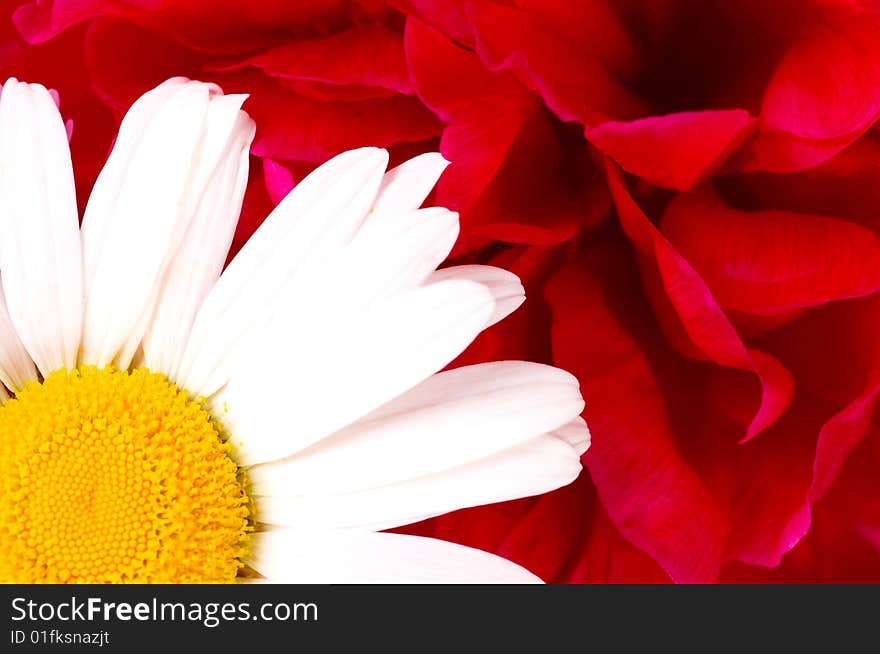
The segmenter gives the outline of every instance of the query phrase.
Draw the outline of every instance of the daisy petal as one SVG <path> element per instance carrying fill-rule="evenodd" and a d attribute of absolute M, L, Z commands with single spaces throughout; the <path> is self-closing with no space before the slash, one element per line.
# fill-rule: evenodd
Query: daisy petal
<path fill-rule="evenodd" d="M 373 209 L 373 215 L 377 216 L 408 212 L 418 208 L 424 201 L 449 163 L 441 154 L 433 152 L 417 156 L 403 163 L 384 175 Z"/>
<path fill-rule="evenodd" d="M 313 533 L 289 529 L 261 532 L 256 535 L 252 567 L 271 581 L 279 583 L 510 583 L 541 583 L 540 579 L 523 568 L 500 557 L 475 549 L 435 539 L 398 534 L 352 531 Z"/>
<path fill-rule="evenodd" d="M 243 96 L 226 96 L 211 105 L 211 110 L 223 108 L 220 100 L 232 100 L 231 107 L 238 116 L 236 125 L 232 130 L 234 137 L 227 141 L 227 151 L 220 156 L 220 164 L 208 182 L 194 210 L 195 215 L 162 282 L 155 313 L 143 338 L 144 364 L 151 369 L 173 376 L 182 356 L 189 332 L 199 308 L 220 275 L 231 245 L 241 208 L 248 177 L 250 147 L 254 134 L 254 123 L 239 109 Z"/>
<path fill-rule="evenodd" d="M 260 493 L 274 494 L 342 493 L 394 483 L 450 469 L 491 456 L 542 434 L 548 433 L 576 418 L 584 406 L 576 379 L 564 371 L 540 364 L 509 361 L 475 365 L 451 370 L 433 376 L 378 411 L 291 458 L 256 467 L 251 472 L 251 480 Z"/>
<path fill-rule="evenodd" d="M 308 526 L 312 528 L 363 528 L 373 530 L 387 529 L 411 523 L 459 509 L 545 493 L 572 482 L 581 470 L 578 451 L 555 433 L 540 436 L 477 461 L 444 471 L 392 484 L 341 494 L 308 495 L 303 497 L 259 496 L 260 488 L 255 489 L 259 501 L 261 522 L 281 526 Z M 280 491 L 283 487 L 270 490 Z"/>
<path fill-rule="evenodd" d="M 167 260 L 163 264 L 161 277 L 157 279 L 140 320 L 130 334 L 117 358 L 123 362 L 129 361 L 143 339 L 150 336 L 152 347 L 145 354 L 158 359 L 155 363 L 162 365 L 161 371 L 171 374 L 171 356 L 180 357 L 195 314 L 222 269 L 240 210 L 240 202 L 236 202 L 234 194 L 244 192 L 239 186 L 247 181 L 237 178 L 222 189 L 233 195 L 228 198 L 229 203 L 212 216 L 200 216 L 226 225 L 215 224 L 216 232 L 204 223 L 193 225 L 203 211 L 209 214 L 211 210 L 201 202 L 210 193 L 217 193 L 218 176 L 228 174 L 227 165 L 241 166 L 242 148 L 246 152 L 254 135 L 254 124 L 241 109 L 246 95 L 218 96 L 219 90 L 212 86 L 202 128 L 202 135 L 190 171 L 191 176 L 180 205 L 182 209 L 180 230 L 172 241 Z M 199 259 L 198 270 L 188 268 L 195 250 Z M 197 291 L 194 295 L 187 291 L 193 285 Z M 199 240 L 201 236 L 198 232 L 204 233 L 205 243 Z"/>
<path fill-rule="evenodd" d="M 371 281 L 385 295 L 409 289 L 425 282 L 449 254 L 459 234 L 458 214 L 441 207 L 435 207 L 403 213 L 373 216 L 367 221 L 353 242 L 351 256 L 362 260 L 364 275 L 374 268 L 381 269 L 384 279 Z"/>
<path fill-rule="evenodd" d="M 494 266 L 476 265 L 462 265 L 439 270 L 433 273 L 430 278 L 430 282 L 454 279 L 465 279 L 480 283 L 487 287 L 491 292 L 496 303 L 496 308 L 487 328 L 505 318 L 522 305 L 525 300 L 525 291 L 518 276 L 511 272 Z"/>
<path fill-rule="evenodd" d="M 199 162 L 199 144 L 210 139 L 203 134 L 211 96 L 219 91 L 214 86 L 177 79 L 167 82 L 147 94 L 132 106 L 121 126 L 119 138 L 96 183 L 85 212 L 82 229 L 86 297 L 82 362 L 102 366 L 111 363 L 123 368 L 127 366 L 147 325 L 158 293 L 158 284 L 177 248 L 189 222 L 187 195 L 194 180 L 194 162 Z"/>
<path fill-rule="evenodd" d="M 374 201 L 387 163 L 388 153 L 378 148 L 364 148 L 341 154 L 318 168 L 295 187 L 268 217 L 222 274 L 199 311 L 175 381 L 197 395 L 210 396 L 226 382 L 222 369 L 228 351 L 248 329 L 265 323 L 284 286 L 291 283 L 296 276 L 310 276 L 312 266 L 319 264 L 349 242 L 357 231 Z"/>
<path fill-rule="evenodd" d="M 416 287 L 425 282 L 450 252 L 459 232 L 458 214 L 438 206 L 406 213 L 370 217 L 349 245 L 314 270 L 314 275 L 306 279 L 300 278 L 285 287 L 283 295 L 276 303 L 275 321 L 289 321 L 283 328 L 298 331 L 310 328 L 303 323 L 310 320 L 324 323 L 343 314 L 361 310 L 373 302 Z"/>
<path fill-rule="evenodd" d="M 554 431 L 554 435 L 568 443 L 574 449 L 578 456 L 581 456 L 588 450 L 591 443 L 591 436 L 586 421 L 579 416 L 570 422 Z"/>
<path fill-rule="evenodd" d="M 52 95 L 42 85 L 21 83 L 10 78 L 3 87 L 0 99 L 0 210 L 3 237 L 0 241 L 0 264 L 9 316 L 24 346 L 44 377 L 56 369 L 76 367 L 82 322 L 82 263 L 74 179 L 65 126 Z"/>
<path fill-rule="evenodd" d="M 0 381 L 9 389 L 15 392 L 21 389 L 26 381 L 37 379 L 37 372 L 31 359 L 21 342 L 17 333 L 10 320 L 3 293 L 0 288 Z"/>
<path fill-rule="evenodd" d="M 370 306 L 395 294 L 419 286 L 448 254 L 458 234 L 458 215 L 443 208 L 435 207 L 400 215 L 371 216 L 350 243 L 322 262 L 316 263 L 308 276 L 297 275 L 265 306 L 261 320 L 228 346 L 214 372 L 215 378 L 225 384 L 230 371 L 235 369 L 237 361 L 255 357 L 252 350 L 261 348 L 272 333 L 284 340 L 318 338 L 328 324 L 349 322 L 352 317 Z"/>
<path fill-rule="evenodd" d="M 314 268 L 308 277 L 297 277 L 285 286 L 282 293 L 274 300 L 271 312 L 266 312 L 267 325 L 277 333 L 285 333 L 292 337 L 321 332 L 329 322 L 343 319 L 395 294 L 413 289 L 425 282 L 450 251 L 458 235 L 458 215 L 443 208 L 436 207 L 416 210 L 409 213 L 370 217 L 349 245 Z M 264 330 L 256 329 L 243 336 L 240 349 L 246 349 L 249 340 L 265 338 Z"/>
<path fill-rule="evenodd" d="M 223 359 L 227 370 L 234 368 L 237 359 L 254 355 L 249 352 L 267 339 L 267 330 L 286 339 L 316 337 L 330 324 L 337 322 L 341 324 L 372 304 L 422 284 L 449 253 L 458 235 L 458 214 L 436 206 L 409 213 L 370 217 L 350 244 L 314 268 L 308 277 L 296 276 L 270 304 L 265 311 L 263 328 L 250 329 L 228 348 Z"/>
<path fill-rule="evenodd" d="M 482 285 L 456 280 L 417 288 L 371 306 L 346 320 L 314 323 L 318 332 L 297 334 L 293 339 L 282 333 L 269 333 L 258 341 L 250 356 L 239 361 L 226 388 L 215 399 L 214 408 L 231 433 L 236 434 L 237 459 L 247 465 L 280 459 L 313 444 L 395 398 L 445 366 L 467 346 L 484 327 L 495 306 L 490 295 Z M 293 406 L 291 398 L 302 398 Z M 272 370 L 267 370 L 267 362 L 272 362 Z"/>

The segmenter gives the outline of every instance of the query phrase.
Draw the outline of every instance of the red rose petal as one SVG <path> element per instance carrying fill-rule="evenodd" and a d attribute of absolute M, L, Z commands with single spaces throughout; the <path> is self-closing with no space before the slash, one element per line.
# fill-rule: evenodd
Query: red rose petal
<path fill-rule="evenodd" d="M 396 91 L 374 86 L 369 87 L 358 85 L 342 85 L 330 83 L 276 77 L 281 86 L 292 91 L 296 94 L 305 98 L 316 100 L 327 103 L 342 102 L 349 102 L 365 100 L 388 98 L 396 95 Z"/>
<path fill-rule="evenodd" d="M 31 43 L 42 43 L 56 36 L 71 27 L 85 20 L 101 14 L 105 3 L 100 0 L 56 0 L 50 3 L 27 2 L 21 5 L 13 13 L 13 20 L 23 37 Z"/>
<path fill-rule="evenodd" d="M 542 496 L 466 509 L 394 530 L 399 532 L 439 538 L 496 553 L 527 568 L 549 583 L 668 583 L 670 579 L 655 562 L 624 539 L 608 518 L 600 504 L 588 476 L 584 473 L 570 485 Z"/>
<path fill-rule="evenodd" d="M 627 122 L 608 122 L 586 130 L 586 136 L 595 146 L 613 158 L 624 169 L 661 187 L 683 190 L 693 187 L 697 182 L 713 173 L 744 140 L 753 127 L 753 120 L 745 110 L 685 112 Z"/>
<path fill-rule="evenodd" d="M 831 488 L 847 458 L 864 437 L 869 428 L 880 391 L 880 379 L 870 384 L 861 395 L 835 415 L 822 426 L 816 448 L 813 479 L 810 491 L 810 501 L 818 501 Z"/>
<path fill-rule="evenodd" d="M 787 50 L 768 85 L 764 97 L 761 115 L 767 129 L 784 131 L 803 138 L 826 140 L 863 132 L 880 117 L 880 22 L 877 15 L 865 14 L 828 16 L 804 31 L 800 39 Z"/>
<path fill-rule="evenodd" d="M 795 403 L 781 419 L 765 431 L 761 438 L 739 445 L 715 459 L 715 463 L 726 467 L 733 480 L 730 515 L 730 526 L 724 559 L 771 567 L 778 565 L 783 556 L 798 544 L 810 528 L 812 515 L 808 495 L 812 474 L 814 439 L 820 425 L 820 419 L 805 400 L 802 404 Z"/>
<path fill-rule="evenodd" d="M 460 48 L 428 26 L 410 18 L 406 26 L 405 47 L 418 96 L 447 123 L 440 142 L 440 151 L 451 163 L 438 184 L 436 202 L 462 214 L 463 235 L 456 247 L 456 255 L 483 245 L 487 239 L 547 245 L 573 238 L 579 226 L 602 219 L 594 210 L 603 206 L 603 184 L 597 169 L 587 159 L 583 141 L 577 134 L 564 134 L 547 111 L 509 72 L 493 73 L 485 69 L 476 56 Z"/>
<path fill-rule="evenodd" d="M 457 41 L 468 46 L 473 46 L 473 31 L 465 10 L 468 0 L 447 0 L 443 2 L 437 2 L 433 0 L 390 0 L 390 4 L 395 6 L 406 15 L 412 17 Z"/>
<path fill-rule="evenodd" d="M 625 10 L 617 0 L 593 0 L 572 2 L 568 0 L 516 0 L 515 5 L 529 14 L 529 21 L 536 26 L 556 34 L 586 50 L 603 62 L 614 75 L 624 79 L 637 74 L 643 62 L 641 52 L 642 47 L 619 15 Z M 480 4 L 491 4 L 483 0 Z"/>
<path fill-rule="evenodd" d="M 859 223 L 875 231 L 880 231 L 880 180 L 880 133 L 874 130 L 822 165 L 796 174 L 781 175 L 757 174 L 735 176 L 718 182 L 729 196 L 745 207 L 756 210 L 771 208 L 797 212 L 841 217 Z"/>
<path fill-rule="evenodd" d="M 596 507 L 588 540 L 580 553 L 580 558 L 568 574 L 561 581 L 568 583 L 626 583 L 651 584 L 670 583 L 671 579 L 654 560 L 627 541 L 615 527 L 597 500 Z M 552 528 L 552 522 L 545 527 Z"/>
<path fill-rule="evenodd" d="M 470 235 L 509 242 L 548 245 L 572 239 L 579 229 L 599 223 L 610 214 L 611 200 L 599 168 L 587 155 L 585 144 L 577 134 L 569 140 L 557 132 L 552 119 L 546 111 L 540 109 L 527 118 L 501 167 L 483 193 L 467 214 L 465 239 Z M 440 180 L 442 192 L 449 191 Z M 440 193 L 438 199 L 450 197 Z M 464 239 L 459 248 L 468 245 Z"/>
<path fill-rule="evenodd" d="M 525 513 L 511 528 L 495 549 L 499 555 L 522 564 L 550 583 L 667 583 L 671 580 L 654 561 L 627 542 L 612 524 L 598 501 L 595 490 L 587 474 L 583 473 L 575 482 L 556 491 L 535 498 Z"/>
<path fill-rule="evenodd" d="M 668 332 L 679 332 L 672 339 L 673 344 L 680 344 L 684 336 L 692 346 L 684 354 L 693 358 L 695 349 L 705 358 L 727 367 L 754 373 L 761 384 L 761 401 L 743 440 L 751 439 L 778 419 L 790 404 L 793 393 L 793 380 L 787 370 L 772 356 L 745 346 L 700 276 L 663 236 L 636 204 L 627 191 L 620 171 L 610 161 L 607 167 L 609 182 L 623 229 L 640 253 L 646 275 L 657 279 L 659 283 L 647 287 L 659 318 Z"/>
<path fill-rule="evenodd" d="M 668 206 L 661 220 L 660 229 L 676 249 L 702 277 L 721 306 L 746 313 L 772 315 L 823 304 L 830 301 L 862 296 L 880 290 L 880 237 L 860 225 L 831 217 L 782 211 L 739 211 L 728 206 L 708 186 L 689 193 L 677 195 Z"/>
<path fill-rule="evenodd" d="M 456 46 L 438 32 L 411 18 L 406 25 L 405 44 L 408 61 L 418 95 L 441 119 L 448 123 L 441 141 L 441 151 L 452 163 L 441 178 L 438 188 L 438 196 L 454 198 L 454 204 L 445 206 L 463 213 L 469 209 L 500 168 L 519 133 L 527 114 L 537 110 L 533 100 L 510 74 L 491 74 L 483 68 L 475 56 Z"/>
<path fill-rule="evenodd" d="M 390 98 L 341 103 L 323 103 L 298 96 L 267 78 L 250 77 L 242 72 L 212 76 L 228 92 L 242 91 L 252 93 L 244 107 L 259 126 L 251 152 L 259 156 L 287 160 L 322 162 L 343 151 L 368 145 L 386 147 L 403 142 L 421 142 L 439 134 L 442 125 L 414 96 L 396 95 Z"/>
<path fill-rule="evenodd" d="M 170 77 L 179 76 L 198 78 L 203 58 L 165 36 L 122 21 L 99 18 L 90 22 L 87 29 L 84 52 L 92 87 L 105 103 L 122 116 L 138 97 Z"/>
<path fill-rule="evenodd" d="M 789 133 L 778 131 L 760 131 L 752 141 L 748 142 L 734 159 L 736 168 L 744 172 L 763 171 L 778 173 L 799 172 L 821 164 L 832 158 L 854 142 L 862 135 L 859 131 L 834 139 L 809 139 L 798 137 Z"/>
<path fill-rule="evenodd" d="M 631 299 L 640 284 L 625 267 L 628 257 L 623 247 L 603 251 L 596 248 L 567 263 L 548 283 L 545 294 L 553 311 L 553 345 L 556 364 L 574 372 L 583 382 L 587 405 L 585 416 L 592 432 L 592 444 L 584 458 L 601 499 L 617 529 L 638 548 L 648 553 L 674 580 L 682 582 L 709 582 L 717 577 L 727 533 L 726 512 L 681 453 L 661 385 L 649 359 L 632 332 L 632 325 L 646 326 L 651 320 Z M 617 313 L 629 312 L 626 325 Z"/>
<path fill-rule="evenodd" d="M 581 558 L 584 542 L 587 538 L 591 520 L 590 507 L 596 503 L 595 495 L 589 496 L 589 482 L 583 473 L 580 480 L 562 489 L 523 502 L 523 510 L 515 522 L 511 522 L 493 550 L 499 555 L 510 560 L 522 562 L 533 572 L 546 581 L 553 582 L 565 578 Z M 547 533 L 552 533 L 552 537 L 547 537 Z M 565 520 L 559 520 L 564 514 Z"/>
<path fill-rule="evenodd" d="M 284 87 L 280 80 L 271 78 L 258 71 L 244 71 L 229 73 L 204 73 L 205 58 L 190 51 L 157 33 L 117 21 L 95 20 L 90 27 L 87 50 L 93 85 L 107 102 L 122 109 L 127 108 L 137 96 L 171 76 L 184 75 L 218 83 L 226 93 L 241 92 L 251 94 L 244 107 L 257 123 L 257 133 L 251 152 L 257 156 L 288 161 L 322 162 L 344 150 L 369 145 L 384 147 L 403 142 L 421 142 L 439 135 L 441 124 L 415 97 L 402 95 L 356 102 L 327 103 L 305 98 Z"/>
<path fill-rule="evenodd" d="M 810 532 L 782 561 L 780 566 L 771 570 L 735 565 L 725 567 L 722 581 L 733 582 L 783 583 L 880 583 L 880 544 L 876 540 L 880 523 L 880 495 L 876 482 L 876 474 L 880 461 L 877 450 L 880 446 L 878 432 L 874 428 L 869 439 L 864 440 L 849 460 L 840 480 L 815 508 Z"/>
<path fill-rule="evenodd" d="M 836 481 L 842 467 L 869 431 L 880 387 L 880 341 L 877 337 L 877 326 L 880 322 L 880 295 L 876 294 L 862 299 L 831 304 L 813 311 L 786 328 L 765 338 L 765 343 L 784 360 L 798 381 L 798 393 L 807 397 L 817 410 L 821 410 L 821 423 L 815 447 L 809 498 L 814 503 L 820 500 Z"/>
<path fill-rule="evenodd" d="M 270 199 L 275 206 L 294 188 L 294 179 L 290 170 L 279 163 L 265 157 L 262 161 L 263 176 L 265 180 L 266 189 Z"/>
<path fill-rule="evenodd" d="M 327 37 L 285 43 L 238 62 L 217 67 L 216 71 L 237 70 L 249 67 L 259 68 L 269 76 L 341 85 L 357 85 L 369 87 L 380 87 L 409 95 L 413 92 L 406 65 L 401 34 L 379 24 L 355 27 Z"/>
<path fill-rule="evenodd" d="M 100 16 L 124 19 L 166 34 L 198 51 L 219 54 L 232 54 L 254 49 L 289 36 L 316 35 L 329 30 L 341 29 L 351 22 L 348 3 L 343 0 L 298 0 L 294 2 L 278 0 L 244 3 L 239 0 L 109 0 L 36 0 L 19 7 L 14 13 L 15 24 L 29 42 L 40 43 L 52 38 L 79 22 Z"/>
<path fill-rule="evenodd" d="M 547 31 L 527 12 L 514 8 L 488 3 L 475 3 L 468 6 L 477 37 L 477 51 L 492 70 L 506 69 L 515 73 L 521 82 L 540 95 L 552 111 L 565 121 L 577 121 L 586 125 L 593 125 L 612 116 L 627 120 L 644 113 L 645 106 L 624 87 L 590 49 L 562 38 L 558 34 Z M 591 29 L 601 34 L 602 26 L 595 24 Z"/>

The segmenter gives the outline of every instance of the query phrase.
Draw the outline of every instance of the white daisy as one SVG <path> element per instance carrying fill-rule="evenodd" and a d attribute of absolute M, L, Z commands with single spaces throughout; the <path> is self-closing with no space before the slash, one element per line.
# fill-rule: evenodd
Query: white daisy
<path fill-rule="evenodd" d="M 0 380 L 13 397 L 0 406 L 0 581 L 195 582 L 248 578 L 287 582 L 534 582 L 531 573 L 497 556 L 438 540 L 380 532 L 456 509 L 542 493 L 573 481 L 589 441 L 577 379 L 564 371 L 535 363 L 504 361 L 441 371 L 485 328 L 508 315 L 525 299 L 518 278 L 494 267 L 464 266 L 436 270 L 458 237 L 457 214 L 442 208 L 418 209 L 447 164 L 438 153 L 419 156 L 386 173 L 387 152 L 367 147 L 339 155 L 299 182 L 223 271 L 242 203 L 254 125 L 241 108 L 245 96 L 223 95 L 216 86 L 175 78 L 138 99 L 123 120 L 114 148 L 91 193 L 80 229 L 65 126 L 49 91 L 10 78 L 0 92 Z"/>

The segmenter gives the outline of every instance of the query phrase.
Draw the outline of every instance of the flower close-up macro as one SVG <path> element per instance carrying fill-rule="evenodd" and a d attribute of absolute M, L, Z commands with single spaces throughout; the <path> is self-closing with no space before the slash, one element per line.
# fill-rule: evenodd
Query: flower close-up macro
<path fill-rule="evenodd" d="M 387 172 L 388 152 L 372 147 L 342 153 L 317 169 L 290 192 L 224 269 L 248 178 L 248 155 L 255 125 L 241 108 L 245 95 L 223 95 L 216 86 L 175 77 L 142 96 L 131 108 L 88 200 L 80 229 L 65 123 L 48 89 L 10 78 L 0 92 L 0 208 L 2 212 L 0 374 L 8 396 L 0 409 L 1 581 L 18 583 L 229 582 L 240 579 L 291 582 L 526 582 L 538 580 L 529 571 L 491 554 L 426 537 L 380 532 L 460 508 L 542 493 L 575 480 L 589 440 L 577 378 L 537 362 L 505 361 L 444 369 L 481 331 L 510 314 L 525 299 L 517 276 L 491 266 L 454 266 L 437 270 L 458 237 L 458 215 L 443 208 L 418 209 L 448 163 L 437 154 L 420 155 Z"/>
<path fill-rule="evenodd" d="M 553 584 L 880 584 L 880 61 L 880 0 L 69 0 L 0 0 L 0 82 L 12 78 L 48 88 L 8 83 L 0 97 L 0 315 L 0 380 L 7 393 L 0 421 L 4 493 L 3 570 L 48 569 L 46 549 L 64 534 L 78 541 L 69 564 L 112 542 L 122 558 L 139 560 L 172 542 L 220 550 L 193 539 L 203 496 L 187 496 L 161 529 L 175 539 L 122 541 L 111 534 L 154 533 L 147 497 L 182 498 L 189 481 L 169 489 L 168 475 L 201 476 L 179 444 L 189 412 L 227 477 L 215 481 L 234 520 L 209 538 L 229 538 L 228 574 L 239 580 L 428 580 L 483 580 L 494 571 Z M 411 569 L 393 550 L 398 544 L 477 557 L 464 567 Z M 107 471 L 112 451 L 146 461 L 156 489 L 125 487 Z M 69 419 L 95 435 L 94 449 L 59 459 Z M 149 402 L 126 415 L 126 400 L 73 414 L 90 393 Z M 119 512 L 88 515 L 87 479 Z M 161 433 L 168 449 L 127 451 L 147 433 Z M 56 579 L 81 579 L 76 570 L 55 568 Z M 323 539 L 359 537 L 365 549 Z M 41 486 L 54 470 L 69 482 Z"/>

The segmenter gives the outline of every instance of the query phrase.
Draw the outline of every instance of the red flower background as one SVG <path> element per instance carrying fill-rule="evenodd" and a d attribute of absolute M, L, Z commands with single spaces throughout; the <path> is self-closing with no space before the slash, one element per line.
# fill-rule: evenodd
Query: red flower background
<path fill-rule="evenodd" d="M 880 385 L 880 132 L 880 6 L 875 0 L 446 0 L 318 0 L 242 2 L 233 0 L 7 0 L 0 22 L 0 74 L 50 84 L 61 92 L 62 112 L 73 121 L 72 150 L 81 202 L 86 198 L 123 112 L 139 94 L 173 74 L 215 81 L 226 91 L 252 94 L 245 107 L 258 125 L 239 245 L 299 178 L 336 152 L 363 145 L 387 146 L 394 162 L 437 147 L 451 162 L 433 201 L 461 212 L 462 236 L 453 257 L 503 266 L 521 275 L 530 299 L 521 310 L 479 338 L 461 359 L 523 358 L 554 363 L 579 375 L 594 439 L 580 480 L 543 497 L 460 511 L 409 529 L 499 553 L 557 582 L 880 581 L 880 434 L 873 416 Z"/>

